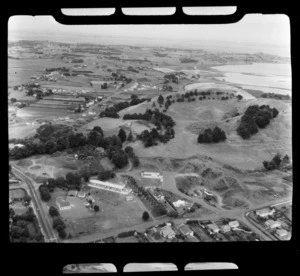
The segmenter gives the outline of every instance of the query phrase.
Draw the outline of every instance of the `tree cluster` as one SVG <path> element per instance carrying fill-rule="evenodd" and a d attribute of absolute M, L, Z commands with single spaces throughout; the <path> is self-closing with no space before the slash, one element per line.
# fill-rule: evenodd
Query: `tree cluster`
<path fill-rule="evenodd" d="M 145 147 L 150 147 L 154 145 L 157 145 L 157 141 L 164 143 L 166 143 L 175 136 L 175 132 L 173 128 L 175 125 L 175 123 L 171 117 L 162 113 L 157 109 L 153 111 L 148 108 L 144 114 L 125 114 L 123 117 L 124 120 L 130 119 L 135 120 L 144 120 L 148 121 L 156 126 L 156 128 L 154 128 L 150 131 L 145 129 L 141 134 L 137 135 L 137 139 L 142 140 Z"/>
<path fill-rule="evenodd" d="M 100 171 L 98 174 L 98 179 L 101 181 L 105 181 L 107 180 L 115 177 L 115 173 L 111 171 L 107 170 L 103 171 Z"/>
<path fill-rule="evenodd" d="M 218 127 L 213 128 L 215 129 L 205 129 L 203 133 L 200 133 L 198 137 L 198 143 L 218 143 L 218 142 L 226 140 L 226 136 L 225 132 Z"/>
<path fill-rule="evenodd" d="M 138 186 L 134 178 L 130 176 L 127 176 L 128 179 L 127 184 L 132 190 L 142 201 L 146 201 L 152 208 L 152 214 L 157 217 L 158 216 L 166 215 L 167 213 L 167 211 L 164 205 L 156 200 L 154 198 L 147 190 L 143 187 Z"/>
<path fill-rule="evenodd" d="M 24 243 L 29 242 L 45 242 L 37 219 L 31 207 L 29 207 L 25 214 L 20 215 L 16 215 L 13 209 L 11 208 L 9 209 L 10 225 L 10 241 L 15 243 L 16 242 L 20 242 Z M 35 230 L 34 234 L 30 233 L 29 228 L 29 224 L 33 224 Z"/>
<path fill-rule="evenodd" d="M 182 63 L 195 63 L 199 61 L 189 58 L 181 58 L 180 61 Z"/>
<path fill-rule="evenodd" d="M 52 226 L 54 230 L 55 229 L 58 233 L 60 238 L 65 239 L 67 235 L 65 230 L 66 226 L 60 215 L 60 214 L 57 216 L 52 217 L 52 224 L 53 222 Z"/>
<path fill-rule="evenodd" d="M 270 120 L 277 117 L 279 113 L 277 109 L 275 108 L 270 108 L 269 105 L 264 105 L 260 106 L 256 105 L 253 105 L 248 107 L 241 119 L 240 125 L 239 125 L 237 129 L 237 133 L 244 139 L 249 139 L 250 137 L 258 132 L 258 128 L 265 128 L 270 122 Z"/>
<path fill-rule="evenodd" d="M 44 70 L 48 73 L 55 71 L 68 72 L 69 72 L 70 69 L 65 67 L 58 67 L 56 68 L 47 68 Z"/>
<path fill-rule="evenodd" d="M 138 156 L 136 156 L 134 152 L 132 147 L 128 146 L 124 149 L 124 150 L 130 160 L 131 160 L 133 167 L 137 167 L 141 164 L 140 163 Z"/>
<path fill-rule="evenodd" d="M 269 170 L 273 170 L 278 169 L 282 166 L 283 166 L 289 163 L 290 161 L 290 159 L 288 155 L 286 155 L 282 158 L 280 154 L 278 153 L 269 161 L 264 161 L 262 162 L 265 169 L 269 171 Z"/>
<path fill-rule="evenodd" d="M 164 78 L 173 82 L 174 83 L 178 84 L 178 77 L 174 74 L 168 74 L 164 75 Z"/>
<path fill-rule="evenodd" d="M 124 109 L 130 106 L 133 106 L 141 103 L 147 100 L 147 99 L 144 98 L 140 99 L 135 95 L 133 95 L 131 96 L 131 100 L 130 102 L 124 101 L 126 102 L 120 102 L 115 104 L 111 107 L 106 108 L 106 109 L 99 114 L 99 117 L 106 117 L 117 118 L 121 117 L 118 114 L 119 111 Z"/>
<path fill-rule="evenodd" d="M 291 97 L 287 94 L 285 95 L 273 93 L 264 93 L 259 97 L 265 98 L 269 98 L 276 99 L 280 100 L 285 99 L 289 100 L 290 98 Z"/>
<path fill-rule="evenodd" d="M 40 196 L 43 201 L 49 201 L 51 198 L 51 192 L 53 192 L 56 187 L 59 188 L 68 190 L 77 189 L 75 190 L 80 190 L 81 186 L 81 181 L 82 175 L 74 174 L 70 172 L 71 173 L 67 173 L 65 178 L 63 177 L 59 177 L 55 179 L 53 178 L 49 178 L 42 183 L 39 187 Z"/>

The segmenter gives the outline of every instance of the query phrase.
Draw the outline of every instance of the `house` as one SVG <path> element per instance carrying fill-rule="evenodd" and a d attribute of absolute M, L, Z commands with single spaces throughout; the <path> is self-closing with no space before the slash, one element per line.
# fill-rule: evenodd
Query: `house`
<path fill-rule="evenodd" d="M 15 144 L 14 147 L 21 148 L 25 147 L 25 145 L 21 144 Z"/>
<path fill-rule="evenodd" d="M 162 227 L 160 232 L 162 232 L 160 233 L 164 236 L 163 237 L 170 239 L 174 238 L 176 235 L 172 228 L 170 227 L 172 226 L 167 226 L 169 225 Z"/>
<path fill-rule="evenodd" d="M 232 221 L 231 221 L 227 224 L 232 228 L 237 228 L 239 226 L 239 222 L 236 220 Z"/>
<path fill-rule="evenodd" d="M 154 233 L 158 232 L 157 231 L 156 227 L 152 227 L 150 230 Z"/>
<path fill-rule="evenodd" d="M 78 192 L 77 190 L 69 190 L 67 196 L 70 197 L 76 197 Z"/>
<path fill-rule="evenodd" d="M 277 235 L 281 238 L 288 236 L 289 232 L 284 229 L 277 229 L 276 232 Z"/>
<path fill-rule="evenodd" d="M 174 202 L 173 201 L 173 205 L 177 208 L 183 206 L 187 205 L 186 204 L 186 201 L 182 200 L 178 200 Z"/>
<path fill-rule="evenodd" d="M 84 202 L 84 206 L 87 207 L 91 206 L 90 205 L 89 202 L 85 201 L 87 202 Z"/>
<path fill-rule="evenodd" d="M 81 191 L 76 195 L 80 198 L 85 198 L 86 194 L 85 192 Z"/>
<path fill-rule="evenodd" d="M 208 230 L 212 231 L 214 233 L 218 233 L 220 230 L 217 225 L 213 224 L 210 224 L 206 226 L 210 229 Z"/>
<path fill-rule="evenodd" d="M 232 228 L 228 225 L 222 225 L 221 227 L 221 231 L 224 233 L 226 233 L 230 231 L 231 229 Z"/>
<path fill-rule="evenodd" d="M 87 199 L 87 201 L 91 200 L 94 204 L 95 200 L 90 194 L 86 199 Z"/>
<path fill-rule="evenodd" d="M 193 236 L 194 234 L 194 233 L 186 224 L 182 224 L 177 227 L 180 232 L 185 236 Z"/>
<path fill-rule="evenodd" d="M 257 213 L 255 214 L 261 217 L 266 217 L 270 215 L 274 215 L 273 214 L 275 211 L 275 209 L 263 208 L 265 209 L 258 210 L 254 213 Z"/>
<path fill-rule="evenodd" d="M 61 211 L 64 210 L 66 210 L 71 209 L 71 205 L 70 202 L 69 202 L 65 200 L 61 197 L 59 197 L 56 199 L 56 203 L 58 207 Z"/>
<path fill-rule="evenodd" d="M 265 223 L 267 227 L 272 228 L 270 229 L 276 228 L 281 226 L 281 222 L 279 221 L 269 220 L 268 219 Z"/>

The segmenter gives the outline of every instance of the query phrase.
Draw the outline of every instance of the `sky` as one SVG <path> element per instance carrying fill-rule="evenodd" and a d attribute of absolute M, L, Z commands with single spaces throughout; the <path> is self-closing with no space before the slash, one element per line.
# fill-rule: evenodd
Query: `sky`
<path fill-rule="evenodd" d="M 55 37 L 72 36 L 77 37 L 78 41 L 87 37 L 99 37 L 103 36 L 110 37 L 128 37 L 134 39 L 142 39 L 146 41 L 156 40 L 185 42 L 190 41 L 198 42 L 205 41 L 222 41 L 236 45 L 246 43 L 249 45 L 270 45 L 276 47 L 282 47 L 289 48 L 290 42 L 290 29 L 288 16 L 281 14 L 272 15 L 252 14 L 244 16 L 240 21 L 230 24 L 209 24 L 203 25 L 197 24 L 193 25 L 189 24 L 173 25 L 64 25 L 59 23 L 51 16 L 14 16 L 9 19 L 8 24 L 8 40 L 23 39 L 27 35 L 43 35 L 43 37 L 49 36 L 49 41 Z"/>

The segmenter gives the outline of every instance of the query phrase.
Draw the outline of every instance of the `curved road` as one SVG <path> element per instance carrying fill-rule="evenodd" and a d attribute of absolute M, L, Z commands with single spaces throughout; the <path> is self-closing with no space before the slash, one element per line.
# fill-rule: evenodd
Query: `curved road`
<path fill-rule="evenodd" d="M 12 166 L 12 170 L 15 175 L 21 179 L 27 184 L 32 200 L 32 205 L 34 209 L 41 228 L 42 230 L 43 235 L 44 233 L 45 242 L 58 242 L 57 238 L 51 225 L 49 221 L 45 215 L 43 207 L 41 203 L 38 195 L 32 183 L 32 180 L 24 174 L 21 170 L 17 169 L 13 164 Z"/>

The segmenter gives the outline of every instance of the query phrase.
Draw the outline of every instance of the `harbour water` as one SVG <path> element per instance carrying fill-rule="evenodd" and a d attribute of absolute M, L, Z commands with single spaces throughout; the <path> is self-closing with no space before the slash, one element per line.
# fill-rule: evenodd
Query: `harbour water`
<path fill-rule="evenodd" d="M 222 77 L 217 77 L 217 79 L 222 80 L 233 83 L 239 84 L 242 88 L 249 89 L 253 89 L 260 90 L 264 92 L 271 92 L 285 95 L 287 94 L 291 95 L 291 64 L 256 63 L 251 64 L 243 65 L 235 65 L 215 66 L 211 68 L 221 71 L 225 75 Z"/>

